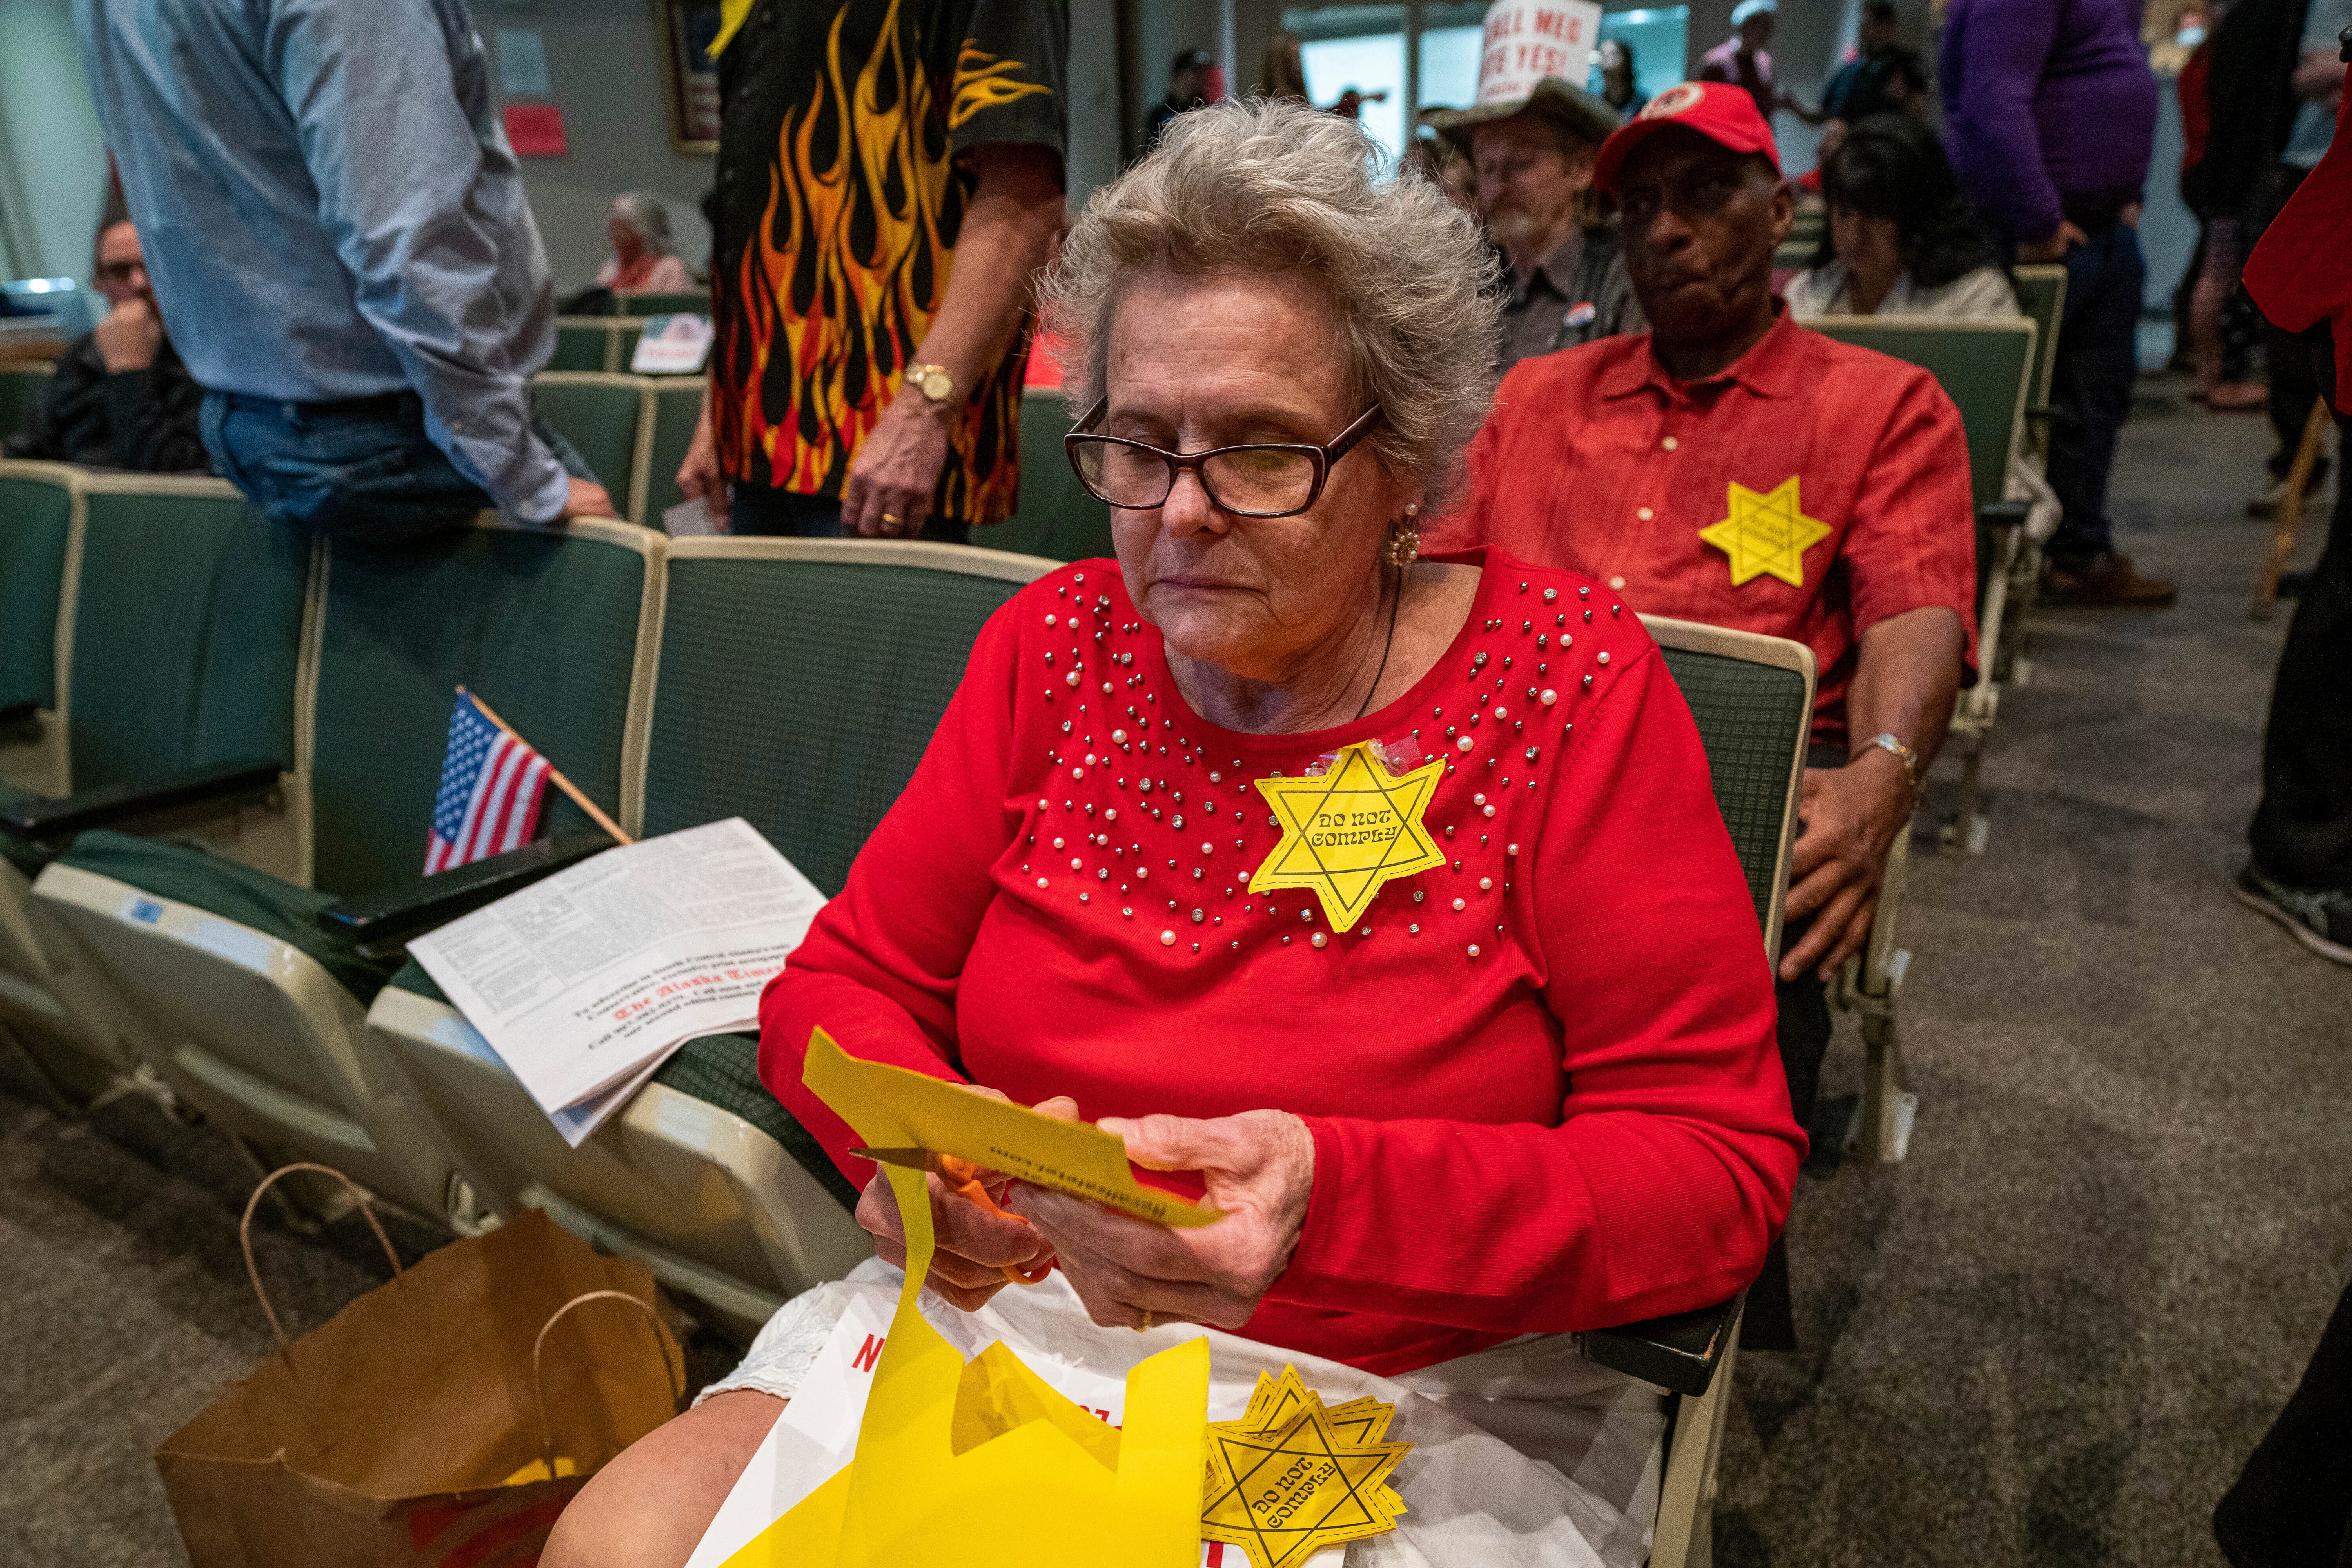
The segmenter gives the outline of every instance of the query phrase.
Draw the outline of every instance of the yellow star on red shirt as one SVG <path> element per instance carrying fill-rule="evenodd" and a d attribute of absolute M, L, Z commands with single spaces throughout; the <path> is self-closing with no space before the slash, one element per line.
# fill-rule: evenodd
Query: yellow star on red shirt
<path fill-rule="evenodd" d="M 1329 769 L 1320 775 L 1254 780 L 1281 823 L 1282 838 L 1247 884 L 1254 894 L 1290 887 L 1315 891 L 1334 931 L 1344 933 L 1353 927 L 1386 882 L 1444 866 L 1446 858 L 1427 831 L 1422 817 L 1445 767 L 1439 758 L 1398 777 L 1372 757 L 1370 742 L 1360 742 L 1342 748 Z"/>
<path fill-rule="evenodd" d="M 1827 524 L 1805 515 L 1801 509 L 1799 477 L 1793 475 L 1768 492 L 1757 492 L 1736 482 L 1728 483 L 1728 517 L 1698 531 L 1700 539 L 1727 554 L 1731 584 L 1735 588 L 1765 573 L 1800 588 L 1804 584 L 1803 552 L 1832 531 Z"/>

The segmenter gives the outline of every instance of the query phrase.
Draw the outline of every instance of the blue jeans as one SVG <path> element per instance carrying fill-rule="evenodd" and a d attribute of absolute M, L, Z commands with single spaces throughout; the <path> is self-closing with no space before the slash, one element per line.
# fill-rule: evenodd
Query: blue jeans
<path fill-rule="evenodd" d="M 241 395 L 206 393 L 201 416 L 202 436 L 215 468 L 272 520 L 340 539 L 376 544 L 404 544 L 466 526 L 477 512 L 496 506 L 487 493 L 462 474 L 425 434 L 422 400 L 410 392 L 340 406 L 270 402 Z M 577 452 L 541 420 L 534 429 L 570 475 L 595 479 Z"/>
<path fill-rule="evenodd" d="M 2064 517 L 2045 550 L 2059 564 L 2075 568 L 2113 549 L 2105 502 L 2120 428 L 2128 416 L 2137 374 L 2137 332 L 2143 304 L 2145 261 L 2134 227 L 2110 218 L 2100 224 L 2084 224 L 2089 240 L 2071 247 L 2064 258 L 2069 281 L 2053 365 L 2047 479 L 2063 508 Z"/>

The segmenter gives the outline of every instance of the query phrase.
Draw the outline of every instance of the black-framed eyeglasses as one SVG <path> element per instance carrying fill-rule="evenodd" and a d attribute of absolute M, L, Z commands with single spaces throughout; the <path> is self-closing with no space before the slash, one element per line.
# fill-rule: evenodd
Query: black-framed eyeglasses
<path fill-rule="evenodd" d="M 1120 510 L 1151 510 L 1164 504 L 1181 470 L 1193 470 L 1212 503 L 1231 515 L 1275 519 L 1301 513 L 1316 503 L 1332 466 L 1360 443 L 1379 421 L 1382 411 L 1376 404 L 1327 445 L 1267 443 L 1230 446 L 1192 454 L 1174 453 L 1138 441 L 1094 432 L 1108 409 L 1107 397 L 1097 404 L 1065 439 L 1066 454 L 1084 488 L 1097 499 Z"/>

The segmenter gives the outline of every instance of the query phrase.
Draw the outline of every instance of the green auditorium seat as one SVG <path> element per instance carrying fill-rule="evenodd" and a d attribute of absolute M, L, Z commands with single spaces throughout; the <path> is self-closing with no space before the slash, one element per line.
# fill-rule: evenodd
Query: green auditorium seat
<path fill-rule="evenodd" d="M 650 381 L 649 405 L 638 467 L 640 493 L 634 514 L 647 526 L 661 529 L 664 513 L 685 499 L 675 479 L 694 437 L 699 418 L 705 379 L 698 377 L 656 377 Z"/>
<path fill-rule="evenodd" d="M 604 316 L 564 316 L 557 318 L 557 346 L 553 356 L 541 373 L 627 373 L 634 348 L 644 326 L 640 320 Z"/>
<path fill-rule="evenodd" d="M 1024 394 L 1020 444 L 1020 490 L 1015 514 L 1004 522 L 973 529 L 972 542 L 982 547 L 1064 563 L 1114 555 L 1109 507 L 1084 490 L 1070 465 L 1062 441 L 1073 424 L 1059 391 L 1030 387 Z"/>
<path fill-rule="evenodd" d="M 639 518 L 630 508 L 638 492 L 638 466 L 648 384 L 635 375 L 593 373 L 543 373 L 532 381 L 533 399 L 540 414 L 552 428 L 573 446 L 608 491 L 615 506 L 634 521 Z"/>
<path fill-rule="evenodd" d="M 1840 341 L 1882 353 L 1930 371 L 1959 410 L 1968 436 L 1972 494 L 1979 508 L 2004 497 L 2010 460 L 2016 447 L 2035 359 L 2036 326 L 2026 317 L 1966 321 L 1923 317 L 1832 317 L 1808 321 L 1807 327 Z"/>
<path fill-rule="evenodd" d="M 297 879 L 306 874 L 308 790 L 296 720 L 311 547 L 298 536 L 267 522 L 226 482 L 204 479 L 95 474 L 0 465 L 0 503 L 15 522 L 65 530 L 61 579 L 46 591 L 66 606 L 49 617 L 57 652 L 54 694 L 44 715 L 47 783 L 0 800 L 0 1021 L 65 1089 L 88 1094 L 152 1056 L 152 1032 L 31 893 L 29 881 L 79 836 L 108 827 L 176 834 L 206 846 L 205 858 L 267 868 Z"/>
<path fill-rule="evenodd" d="M 58 627 L 68 560 L 79 542 L 81 511 L 78 470 L 63 465 L 0 460 L 0 787 L 51 795 L 64 792 L 58 675 Z"/>
<path fill-rule="evenodd" d="M 643 830 L 648 837 L 741 815 L 827 894 L 838 891 L 865 837 L 904 787 L 961 676 L 971 643 L 990 614 L 1052 563 L 1024 557 L 921 542 L 706 538 L 670 542 L 659 662 L 645 766 Z M 470 1184 L 495 1210 L 541 1205 L 569 1227 L 633 1258 L 741 1331 L 754 1330 L 786 1297 L 867 1257 L 871 1245 L 849 1217 L 856 1194 L 757 1080 L 755 1043 L 745 1037 L 691 1045 L 579 1149 L 572 1150 L 478 1035 L 414 967 L 393 979 L 370 1010 L 370 1034 L 415 1085 Z"/>
<path fill-rule="evenodd" d="M 1811 650 L 1795 641 L 1646 616 L 1643 623 L 1657 644 L 1694 716 L 1708 762 L 1713 790 L 1756 902 L 1767 952 L 1777 956 L 1812 710 L 1816 673 Z M 1720 1306 L 1643 1324 L 1579 1335 L 1580 1347 L 1589 1359 L 1667 1388 L 1675 1396 L 1650 1568 L 1701 1568 L 1709 1562 L 1717 1460 L 1731 1399 L 1741 1300 Z"/>
<path fill-rule="evenodd" d="M 2037 458 L 2046 445 L 2050 399 L 2060 327 L 2063 319 L 2068 274 L 2062 263 L 2016 266 L 2011 274 L 2021 311 L 2036 324 L 2034 363 L 2029 384 L 2026 411 L 2028 443 Z"/>
<path fill-rule="evenodd" d="M 275 878 L 183 845 L 92 834 L 41 872 L 34 891 L 162 1040 L 163 1076 L 223 1129 L 276 1158 L 317 1158 L 418 1213 L 443 1215 L 453 1202 L 446 1158 L 396 1071 L 367 1042 L 364 1011 L 399 958 L 325 936 L 316 917 L 333 900 L 412 881 L 422 866 L 456 686 L 467 685 L 622 823 L 636 816 L 644 705 L 650 679 L 661 580 L 661 538 L 623 523 L 577 519 L 561 531 L 513 527 L 487 512 L 465 533 L 394 551 L 341 543 L 323 550 L 297 726 L 309 763 L 313 825 L 308 878 Z M 583 815 L 551 790 L 541 830 L 560 834 L 584 826 Z"/>
<path fill-rule="evenodd" d="M 677 314 L 711 314 L 711 298 L 707 290 L 687 291 L 651 291 L 616 292 L 614 296 L 614 315 L 639 320 Z"/>
<path fill-rule="evenodd" d="M 0 437 L 12 435 L 20 430 L 46 391 L 54 366 L 47 361 L 35 361 L 0 365 Z"/>

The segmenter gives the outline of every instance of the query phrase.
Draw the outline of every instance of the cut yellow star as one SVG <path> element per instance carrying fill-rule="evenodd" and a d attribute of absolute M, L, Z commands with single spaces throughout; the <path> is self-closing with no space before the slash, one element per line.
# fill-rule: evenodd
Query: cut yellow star
<path fill-rule="evenodd" d="M 1346 1439 L 1335 1428 L 1334 1416 L 1311 1392 L 1287 1422 L 1274 1431 L 1247 1431 L 1244 1421 L 1212 1424 L 1209 1429 L 1208 1482 L 1202 1528 L 1203 1538 L 1242 1546 L 1257 1568 L 1294 1568 L 1325 1547 L 1387 1532 L 1408 1510 L 1386 1481 L 1412 1444 Z M 1387 1407 L 1378 1405 L 1378 1418 L 1358 1417 L 1362 1426 L 1376 1430 L 1386 1426 Z M 1339 1408 L 1352 1411 L 1361 1401 Z"/>
<path fill-rule="evenodd" d="M 1728 517 L 1698 531 L 1700 539 L 1727 554 L 1732 586 L 1738 587 L 1760 574 L 1769 574 L 1794 586 L 1804 585 L 1803 553 L 1832 531 L 1829 526 L 1802 513 L 1799 477 L 1793 475 L 1768 492 L 1756 492 L 1736 482 L 1728 483 Z"/>
<path fill-rule="evenodd" d="M 1248 889 L 1255 894 L 1281 889 L 1305 889 L 1316 893 L 1332 929 L 1342 933 L 1351 929 L 1387 882 L 1441 867 L 1446 862 L 1422 819 L 1445 766 L 1440 758 L 1397 777 L 1371 755 L 1370 742 L 1359 742 L 1342 749 L 1327 773 L 1318 776 L 1255 780 L 1281 825 L 1282 839 L 1253 875 Z"/>

